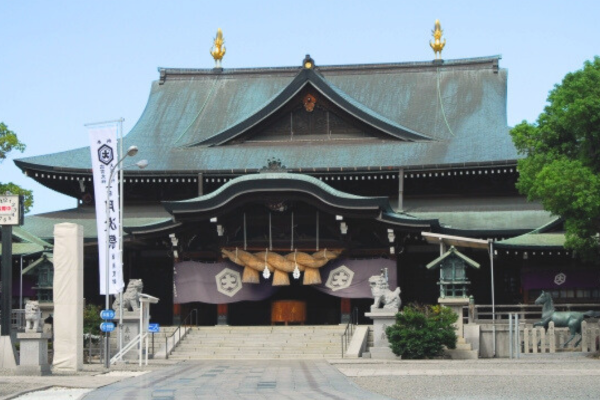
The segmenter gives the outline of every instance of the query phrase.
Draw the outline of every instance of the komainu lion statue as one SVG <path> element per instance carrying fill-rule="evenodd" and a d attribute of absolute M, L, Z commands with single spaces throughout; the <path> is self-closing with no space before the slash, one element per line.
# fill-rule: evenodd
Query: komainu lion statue
<path fill-rule="evenodd" d="M 374 298 L 374 302 L 371 306 L 371 311 L 380 309 L 389 310 L 398 310 L 401 304 L 400 295 L 400 288 L 398 287 L 393 291 L 390 290 L 386 278 L 382 275 L 374 275 L 369 278 L 369 282 L 372 294 Z"/>
<path fill-rule="evenodd" d="M 41 313 L 38 301 L 34 301 L 28 300 L 25 306 L 25 332 L 41 332 L 43 325 L 43 321 L 41 317 Z"/>
<path fill-rule="evenodd" d="M 139 311 L 140 303 L 139 299 L 143 289 L 143 283 L 141 279 L 131 279 L 128 284 L 126 289 L 122 296 L 123 304 L 123 308 L 124 312 L 131 311 Z M 112 309 L 118 312 L 120 307 L 119 296 L 117 295 L 112 305 Z"/>

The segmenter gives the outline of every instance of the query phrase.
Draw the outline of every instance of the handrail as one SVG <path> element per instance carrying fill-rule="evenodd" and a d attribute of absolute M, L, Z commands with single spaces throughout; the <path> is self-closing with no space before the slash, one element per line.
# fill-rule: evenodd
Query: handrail
<path fill-rule="evenodd" d="M 341 357 L 344 358 L 344 353 L 350 343 L 354 332 L 354 328 L 358 323 L 358 309 L 356 306 L 350 314 L 350 319 L 347 324 L 344 331 L 341 336 Z"/>
<path fill-rule="evenodd" d="M 198 310 L 193 308 L 184 319 L 183 322 L 180 322 L 176 330 L 169 336 L 165 336 L 165 359 L 168 359 L 170 352 L 168 348 L 168 339 L 173 337 L 173 349 L 175 346 L 174 337 L 177 332 L 178 338 L 177 343 L 179 343 L 181 339 L 181 327 L 184 326 L 192 325 L 191 321 L 193 314 L 195 317 L 195 326 L 198 326 Z M 187 323 L 188 319 L 190 320 L 189 324 Z M 184 335 L 185 337 L 185 332 Z"/>

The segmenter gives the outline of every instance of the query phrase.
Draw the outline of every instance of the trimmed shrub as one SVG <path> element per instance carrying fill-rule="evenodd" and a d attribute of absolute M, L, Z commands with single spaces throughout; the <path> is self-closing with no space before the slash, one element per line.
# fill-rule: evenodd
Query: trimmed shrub
<path fill-rule="evenodd" d="M 459 317 L 449 308 L 438 305 L 430 306 L 423 306 L 412 304 L 404 307 L 402 312 L 396 314 L 396 323 L 385 330 L 393 353 L 405 359 L 428 359 L 442 356 L 445 347 L 451 349 L 456 348 L 457 335 L 453 325 Z"/>

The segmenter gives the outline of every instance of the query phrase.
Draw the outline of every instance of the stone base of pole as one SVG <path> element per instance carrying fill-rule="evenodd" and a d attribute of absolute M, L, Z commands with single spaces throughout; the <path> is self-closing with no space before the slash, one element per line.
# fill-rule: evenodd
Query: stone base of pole
<path fill-rule="evenodd" d="M 16 369 L 17 365 L 17 359 L 16 350 L 13 343 L 12 344 L 11 335 L 5 336 L 0 336 L 0 369 Z"/>

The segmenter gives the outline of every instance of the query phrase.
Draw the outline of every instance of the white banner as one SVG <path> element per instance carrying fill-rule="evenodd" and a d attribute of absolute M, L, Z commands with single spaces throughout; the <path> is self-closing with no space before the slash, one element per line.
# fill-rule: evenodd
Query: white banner
<path fill-rule="evenodd" d="M 117 149 L 117 125 L 113 126 L 97 127 L 89 128 L 91 155 L 95 197 L 98 244 L 99 260 L 100 294 L 106 295 L 107 278 L 106 274 L 108 269 L 108 294 L 116 294 L 122 291 L 124 286 L 120 252 L 120 208 L 118 192 L 118 165 L 119 157 Z M 110 186 L 108 181 L 112 170 L 112 177 Z"/>

